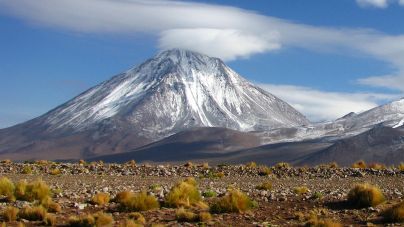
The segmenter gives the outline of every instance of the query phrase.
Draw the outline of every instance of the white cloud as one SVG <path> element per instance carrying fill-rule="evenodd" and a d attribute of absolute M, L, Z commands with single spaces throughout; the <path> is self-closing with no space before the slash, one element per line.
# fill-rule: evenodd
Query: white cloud
<path fill-rule="evenodd" d="M 307 116 L 312 121 L 317 122 L 315 121 L 333 120 L 343 116 L 351 112 L 359 113 L 377 106 L 384 101 L 388 101 L 399 98 L 399 95 L 395 95 L 376 93 L 355 93 L 333 92 L 328 92 L 300 86 L 264 84 L 257 84 L 262 88 L 291 104 L 295 108 Z"/>
<path fill-rule="evenodd" d="M 163 49 L 168 49 L 175 48 L 179 46 L 186 49 L 191 49 L 200 52 L 208 52 L 210 56 L 219 57 L 225 60 L 232 60 L 239 57 L 247 57 L 253 54 L 266 52 L 268 51 L 280 49 L 279 36 L 277 33 L 271 33 L 260 36 L 262 37 L 252 34 L 248 34 L 240 30 L 226 29 L 196 28 L 198 29 L 175 29 L 162 32 L 160 40 L 160 47 Z"/>
<path fill-rule="evenodd" d="M 356 0 L 357 3 L 362 7 L 369 7 L 386 8 L 388 5 L 388 0 Z"/>
<path fill-rule="evenodd" d="M 394 4 L 397 3 L 402 6 L 404 6 L 404 0 L 356 0 L 357 4 L 361 7 L 365 8 L 368 7 L 372 7 L 376 8 L 383 9 L 387 8 L 390 4 Z"/>
<path fill-rule="evenodd" d="M 66 29 L 77 32 L 90 33 L 110 33 L 131 34 L 141 32 L 153 35 L 159 39 L 159 48 L 183 48 L 197 51 L 210 55 L 230 60 L 247 57 L 254 54 L 275 51 L 285 48 L 303 48 L 314 51 L 336 52 L 356 56 L 361 55 L 378 59 L 391 64 L 393 69 L 388 78 L 375 75 L 369 78 L 360 80 L 359 83 L 376 86 L 381 86 L 397 89 L 404 91 L 404 35 L 391 35 L 367 29 L 349 29 L 318 27 L 296 23 L 233 7 L 214 5 L 191 2 L 162 0 L 46 0 L 0 0 L 0 12 L 13 15 L 38 25 Z M 399 0 L 366 0 L 381 7 L 391 2 L 395 2 Z M 389 83 L 378 83 L 387 78 Z M 361 0 L 357 3 L 364 4 L 365 0 Z"/>

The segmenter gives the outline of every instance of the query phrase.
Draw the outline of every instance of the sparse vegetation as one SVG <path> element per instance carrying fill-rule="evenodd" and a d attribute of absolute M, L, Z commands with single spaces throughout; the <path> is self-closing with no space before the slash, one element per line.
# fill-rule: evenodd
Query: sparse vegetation
<path fill-rule="evenodd" d="M 126 192 L 118 194 L 120 196 L 115 200 L 120 204 L 120 208 L 123 210 L 130 211 L 144 211 L 159 208 L 159 204 L 157 200 L 154 196 L 150 195 L 147 195 L 147 193 L 143 191 L 144 192 L 134 193 L 130 193 L 132 192 L 126 193 Z"/>
<path fill-rule="evenodd" d="M 43 221 L 45 226 L 55 226 L 57 222 L 56 216 L 51 214 L 46 214 L 46 215 Z"/>
<path fill-rule="evenodd" d="M 186 209 L 182 207 L 180 207 L 180 208 L 176 210 L 176 219 L 181 222 L 207 222 L 211 220 L 212 218 L 210 213 L 208 212 L 201 212 L 198 214 L 197 214 L 192 211 Z"/>
<path fill-rule="evenodd" d="M 277 169 L 287 169 L 291 168 L 291 165 L 289 163 L 285 162 L 279 162 L 281 163 L 277 163 L 274 167 Z"/>
<path fill-rule="evenodd" d="M 203 197 L 207 198 L 216 197 L 217 195 L 218 194 L 214 191 L 212 190 L 208 190 L 202 193 Z"/>
<path fill-rule="evenodd" d="M 253 162 L 248 162 L 246 165 L 247 168 L 256 168 L 257 166 L 257 164 L 256 163 L 252 161 Z"/>
<path fill-rule="evenodd" d="M 32 174 L 33 170 L 32 172 L 32 167 L 30 166 L 24 166 L 21 172 L 23 174 Z"/>
<path fill-rule="evenodd" d="M 94 204 L 102 206 L 108 204 L 110 200 L 110 195 L 107 193 L 102 192 L 95 194 L 92 198 L 91 202 Z"/>
<path fill-rule="evenodd" d="M 360 160 L 356 162 L 352 165 L 352 168 L 356 168 L 363 169 L 367 168 L 366 162 L 362 160 Z"/>
<path fill-rule="evenodd" d="M 198 221 L 198 215 L 191 211 L 184 209 L 186 208 L 180 207 L 176 212 L 176 219 L 181 222 L 193 222 Z"/>
<path fill-rule="evenodd" d="M 196 181 L 192 178 L 193 179 L 188 178 L 188 179 L 177 183 L 177 184 L 172 187 L 165 200 L 165 204 L 170 207 L 179 207 L 183 206 L 188 207 L 196 203 L 197 202 L 201 201 L 201 196 L 196 186 Z"/>
<path fill-rule="evenodd" d="M 109 214 L 102 212 L 98 212 L 94 214 L 95 224 L 95 226 L 100 227 L 108 226 L 112 226 L 114 220 L 111 214 Z"/>
<path fill-rule="evenodd" d="M 45 208 L 46 208 L 48 212 L 55 213 L 61 212 L 61 208 L 60 204 L 59 204 L 55 202 L 49 197 L 46 198 L 41 201 L 41 205 Z"/>
<path fill-rule="evenodd" d="M 378 163 L 372 163 L 368 165 L 368 169 L 369 168 L 377 170 L 382 170 L 386 169 L 386 166 L 384 164 Z"/>
<path fill-rule="evenodd" d="M 256 189 L 261 190 L 271 190 L 272 188 L 272 183 L 268 181 L 267 182 L 263 182 L 262 184 L 256 186 Z"/>
<path fill-rule="evenodd" d="M 41 206 L 36 206 L 34 207 L 25 207 L 20 210 L 18 214 L 19 217 L 27 220 L 34 221 L 43 221 L 45 218 L 47 214 L 47 212 L 45 208 Z"/>
<path fill-rule="evenodd" d="M 404 171 L 404 162 L 401 162 L 398 167 L 398 168 L 400 171 Z"/>
<path fill-rule="evenodd" d="M 306 222 L 305 226 L 308 227 L 342 227 L 342 224 L 339 223 L 329 219 L 324 219 L 320 218 L 316 215 L 311 215 L 311 216 L 307 222 Z"/>
<path fill-rule="evenodd" d="M 390 222 L 394 223 L 399 222 L 404 222 L 404 202 L 401 202 L 389 208 L 383 212 L 382 213 L 383 219 L 384 217 L 385 222 Z"/>
<path fill-rule="evenodd" d="M 131 212 L 133 213 L 129 213 L 128 218 L 133 221 L 135 222 L 133 223 L 144 225 L 146 224 L 146 221 L 144 217 L 141 213 L 137 212 Z"/>
<path fill-rule="evenodd" d="M 49 171 L 50 176 L 51 175 L 60 175 L 61 174 L 61 170 L 56 168 L 52 169 Z"/>
<path fill-rule="evenodd" d="M 70 217 L 68 221 L 69 226 L 74 227 L 91 227 L 95 226 L 95 218 L 92 216 L 94 215 L 86 214 L 88 215 L 74 216 Z"/>
<path fill-rule="evenodd" d="M 4 196 L 7 201 L 11 201 L 15 200 L 14 192 L 15 188 L 13 182 L 6 177 L 1 177 L 0 180 L 0 196 Z"/>
<path fill-rule="evenodd" d="M 9 206 L 5 208 L 2 214 L 4 220 L 8 222 L 15 221 L 17 219 L 17 215 L 19 211 L 19 209 L 15 207 L 11 206 Z"/>
<path fill-rule="evenodd" d="M 256 205 L 246 194 L 236 189 L 230 189 L 224 196 L 216 199 L 213 203 L 210 208 L 210 211 L 214 213 L 240 212 L 244 212 L 249 210 L 255 207 Z"/>
<path fill-rule="evenodd" d="M 271 174 L 272 172 L 272 170 L 267 166 L 260 166 L 259 169 L 259 173 L 257 173 L 261 176 L 267 176 Z"/>
<path fill-rule="evenodd" d="M 31 201 L 37 200 L 41 202 L 51 196 L 51 191 L 49 187 L 44 181 L 40 180 L 35 180 L 35 181 L 28 183 L 21 181 L 18 183 L 16 192 L 17 199 L 22 200 L 28 201 L 33 202 Z"/>
<path fill-rule="evenodd" d="M 305 186 L 299 186 L 301 187 L 296 187 L 294 188 L 294 192 L 298 195 L 303 195 L 308 193 L 309 191 L 309 189 Z"/>
<path fill-rule="evenodd" d="M 352 204 L 353 206 L 358 207 L 371 207 L 376 206 L 384 202 L 385 198 L 383 194 L 379 188 L 366 183 L 362 184 L 359 184 L 354 187 L 348 194 L 348 202 Z"/>

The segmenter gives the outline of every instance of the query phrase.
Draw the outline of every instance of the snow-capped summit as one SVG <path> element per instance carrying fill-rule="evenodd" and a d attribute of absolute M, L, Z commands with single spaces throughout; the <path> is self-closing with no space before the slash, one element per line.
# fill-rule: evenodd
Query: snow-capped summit
<path fill-rule="evenodd" d="M 163 137 L 191 127 L 224 127 L 242 131 L 263 130 L 281 127 L 287 127 L 303 125 L 309 123 L 307 119 L 289 105 L 276 97 L 251 84 L 228 67 L 220 59 L 185 50 L 174 49 L 162 52 L 142 64 L 92 88 L 42 117 L 43 123 L 49 126 L 48 130 L 52 131 L 65 130 L 82 131 L 106 120 L 124 122 L 136 128 L 138 132 L 146 137 Z"/>

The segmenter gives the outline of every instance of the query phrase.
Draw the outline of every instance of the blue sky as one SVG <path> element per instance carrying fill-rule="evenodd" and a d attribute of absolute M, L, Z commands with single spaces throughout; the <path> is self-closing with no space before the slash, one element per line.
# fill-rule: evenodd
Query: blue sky
<path fill-rule="evenodd" d="M 89 88 L 151 57 L 161 50 L 174 47 L 190 49 L 221 58 L 241 75 L 287 101 L 314 121 L 330 120 L 352 111 L 359 112 L 401 97 L 404 86 L 404 0 L 312 0 L 308 1 L 280 0 L 231 1 L 227 0 L 192 1 L 96 0 L 36 0 L 0 0 L 0 129 L 25 121 L 42 114 Z"/>

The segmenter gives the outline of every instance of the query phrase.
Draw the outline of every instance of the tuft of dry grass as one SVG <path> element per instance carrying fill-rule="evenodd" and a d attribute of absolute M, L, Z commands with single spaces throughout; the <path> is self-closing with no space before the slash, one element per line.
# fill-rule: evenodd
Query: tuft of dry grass
<path fill-rule="evenodd" d="M 247 211 L 255 207 L 256 206 L 252 200 L 244 193 L 236 189 L 230 189 L 225 195 L 221 197 L 216 199 L 213 203 L 210 208 L 210 211 L 214 213 L 240 212 L 239 213 Z"/>
<path fill-rule="evenodd" d="M 87 164 L 86 161 L 81 159 L 81 161 L 80 159 L 78 163 L 80 164 L 78 165 L 83 165 Z"/>
<path fill-rule="evenodd" d="M 180 221 L 181 222 L 194 222 L 198 221 L 198 215 L 191 211 L 184 209 L 186 208 L 181 207 L 180 208 L 176 210 L 176 220 Z"/>
<path fill-rule="evenodd" d="M 51 175 L 60 175 L 61 174 L 61 170 L 56 168 L 52 169 L 49 171 L 50 176 Z"/>
<path fill-rule="evenodd" d="M 261 176 L 267 176 L 271 174 L 272 172 L 271 168 L 270 168 L 267 166 L 261 166 L 260 165 L 258 174 Z"/>
<path fill-rule="evenodd" d="M 165 199 L 165 204 L 169 207 L 179 207 L 184 206 L 188 207 L 196 203 L 197 202 L 201 201 L 202 198 L 196 186 L 196 184 L 195 180 L 192 180 L 188 179 L 181 182 L 179 182 L 171 188 L 170 192 L 168 194 Z"/>
<path fill-rule="evenodd" d="M 338 222 L 332 221 L 334 220 L 326 219 L 322 219 L 320 218 L 316 215 L 311 215 L 310 219 L 306 222 L 305 226 L 308 227 L 342 227 L 343 225 Z"/>
<path fill-rule="evenodd" d="M 91 227 L 95 226 L 95 217 L 90 214 L 86 214 L 88 215 L 75 216 L 71 216 L 68 221 L 68 226 L 75 227 Z"/>
<path fill-rule="evenodd" d="M 4 220 L 8 222 L 14 221 L 18 218 L 17 217 L 19 210 L 18 208 L 11 206 L 9 206 L 5 208 L 2 214 Z"/>
<path fill-rule="evenodd" d="M 261 185 L 257 185 L 256 188 L 256 189 L 261 190 L 271 190 L 272 188 L 272 183 L 268 181 L 267 182 L 263 182 Z"/>
<path fill-rule="evenodd" d="M 385 201 L 385 197 L 379 188 L 366 183 L 362 183 L 364 184 L 359 184 L 352 188 L 348 194 L 348 202 L 357 207 L 372 207 L 382 203 Z"/>
<path fill-rule="evenodd" d="M 291 165 L 289 163 L 285 162 L 281 162 L 274 165 L 276 166 L 273 166 L 277 169 L 287 169 L 291 168 Z"/>
<path fill-rule="evenodd" d="M 366 162 L 362 160 L 360 160 L 358 161 L 353 164 L 352 163 L 352 168 L 356 168 L 363 169 L 367 168 Z"/>
<path fill-rule="evenodd" d="M 121 222 L 120 227 L 144 227 L 144 225 L 143 224 L 139 224 L 134 221 L 130 219 L 125 220 L 122 224 Z"/>
<path fill-rule="evenodd" d="M 298 195 L 303 195 L 308 193 L 309 191 L 309 189 L 305 186 L 299 186 L 301 187 L 296 187 L 294 188 L 294 192 Z"/>
<path fill-rule="evenodd" d="M 107 193 L 100 192 L 100 193 L 95 194 L 92 198 L 91 202 L 94 204 L 98 205 L 103 206 L 109 203 L 110 199 L 110 195 Z"/>
<path fill-rule="evenodd" d="M 404 202 L 401 202 L 389 208 L 382 212 L 382 215 L 385 222 L 391 222 L 393 223 L 404 222 Z"/>
<path fill-rule="evenodd" d="M 193 166 L 195 165 L 191 162 L 188 162 L 184 164 L 184 167 L 191 168 L 195 167 Z"/>
<path fill-rule="evenodd" d="M 257 166 L 257 164 L 255 162 L 251 161 L 252 162 L 248 162 L 246 165 L 247 168 L 256 168 Z"/>
<path fill-rule="evenodd" d="M 204 212 L 200 212 L 198 215 L 198 218 L 200 222 L 209 222 L 212 218 L 211 214 L 209 212 L 203 211 Z"/>
<path fill-rule="evenodd" d="M 137 224 L 145 225 L 146 223 L 146 221 L 144 217 L 141 213 L 137 212 L 131 212 L 133 213 L 129 213 L 128 218 L 133 221 Z"/>
<path fill-rule="evenodd" d="M 369 168 L 377 170 L 382 170 L 386 169 L 386 166 L 384 164 L 378 163 L 372 163 L 368 165 L 368 169 Z"/>
<path fill-rule="evenodd" d="M 24 166 L 21 172 L 23 174 L 32 174 L 33 171 L 31 166 Z"/>
<path fill-rule="evenodd" d="M 95 224 L 95 226 L 105 227 L 108 226 L 112 226 L 114 220 L 111 214 L 109 214 L 102 212 L 98 212 L 94 214 Z"/>
<path fill-rule="evenodd" d="M 35 180 L 35 181 L 28 183 L 21 181 L 17 184 L 17 187 L 18 193 L 16 192 L 17 199 L 28 201 L 33 202 L 31 201 L 37 200 L 41 202 L 51 196 L 51 192 L 50 188 L 44 181 L 40 180 Z"/>
<path fill-rule="evenodd" d="M 131 211 L 144 211 L 159 208 L 159 203 L 155 197 L 151 195 L 147 195 L 147 193 L 145 192 L 133 193 L 129 192 L 131 193 L 125 193 L 124 196 L 120 197 L 121 198 L 116 198 L 116 203 L 117 201 L 120 205 L 121 210 Z M 120 194 L 119 192 L 118 195 Z"/>
<path fill-rule="evenodd" d="M 401 162 L 398 166 L 398 168 L 400 171 L 404 171 L 404 162 Z"/>
<path fill-rule="evenodd" d="M 129 200 L 130 198 L 134 196 L 134 192 L 128 191 L 123 191 L 118 193 L 117 193 L 113 200 L 113 201 L 118 203 L 122 203 Z"/>
<path fill-rule="evenodd" d="M 43 221 L 45 218 L 47 214 L 47 212 L 45 208 L 41 206 L 37 206 L 35 207 L 25 207 L 20 210 L 18 214 L 18 215 L 20 218 L 32 221 Z"/>
<path fill-rule="evenodd" d="M 46 214 L 45 219 L 44 217 L 43 224 L 46 226 L 56 226 L 57 220 L 55 215 L 50 214 Z"/>
<path fill-rule="evenodd" d="M 46 208 L 48 212 L 54 213 L 58 213 L 62 211 L 60 204 L 59 204 L 55 202 L 48 196 L 49 197 L 47 197 L 41 201 L 41 205 L 45 208 Z"/>
<path fill-rule="evenodd" d="M 15 186 L 11 180 L 10 180 L 6 177 L 1 177 L 0 180 L 0 196 L 1 196 L 5 197 L 7 201 L 14 201 L 15 199 L 14 193 L 15 187 Z"/>

